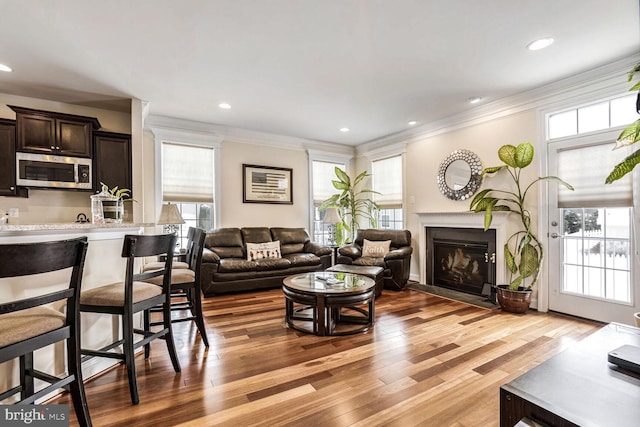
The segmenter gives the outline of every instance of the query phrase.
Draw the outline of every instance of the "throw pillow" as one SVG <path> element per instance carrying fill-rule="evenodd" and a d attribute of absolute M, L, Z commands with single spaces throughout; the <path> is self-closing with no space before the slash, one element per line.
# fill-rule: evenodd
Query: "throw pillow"
<path fill-rule="evenodd" d="M 362 254 L 363 257 L 370 257 L 381 258 L 385 256 L 390 250 L 391 240 L 383 241 L 371 241 L 364 239 L 364 242 Z"/>
<path fill-rule="evenodd" d="M 247 251 L 247 261 L 254 261 L 262 259 L 273 258 L 281 258 L 280 241 L 272 241 L 274 242 L 254 243 L 246 243 Z"/>

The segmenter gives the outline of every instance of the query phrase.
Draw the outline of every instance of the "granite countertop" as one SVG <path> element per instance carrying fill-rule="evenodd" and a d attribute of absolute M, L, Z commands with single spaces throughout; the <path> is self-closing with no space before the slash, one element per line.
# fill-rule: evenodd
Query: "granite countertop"
<path fill-rule="evenodd" d="M 0 232 L 17 232 L 40 231 L 60 231 L 89 230 L 118 229 L 129 228 L 152 227 L 156 225 L 153 223 L 107 223 L 103 224 L 81 223 L 62 223 L 40 224 L 0 224 Z"/>

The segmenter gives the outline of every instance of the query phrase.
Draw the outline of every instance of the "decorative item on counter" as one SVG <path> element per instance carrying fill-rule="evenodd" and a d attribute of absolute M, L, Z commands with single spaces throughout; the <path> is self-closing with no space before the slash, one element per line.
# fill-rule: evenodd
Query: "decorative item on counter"
<path fill-rule="evenodd" d="M 9 212 L 5 212 L 4 214 L 0 216 L 0 225 L 3 224 L 8 224 L 9 222 Z"/>
<path fill-rule="evenodd" d="M 119 189 L 117 186 L 111 189 L 105 184 L 101 182 L 102 188 L 100 193 L 91 196 L 92 204 L 92 221 L 94 224 L 113 223 L 121 223 L 124 215 L 124 197 L 129 197 L 131 192 L 129 189 Z M 129 201 L 134 199 L 125 199 Z"/>
<path fill-rule="evenodd" d="M 85 223 L 89 222 L 85 213 L 80 213 L 77 215 L 76 222 L 77 223 Z"/>
<path fill-rule="evenodd" d="M 92 217 L 91 222 L 94 224 L 104 224 L 105 222 L 103 210 L 102 200 L 99 195 L 93 195 L 90 197 L 91 201 L 91 205 Z"/>
<path fill-rule="evenodd" d="M 166 233 L 171 233 L 176 234 L 179 229 L 179 224 L 186 224 L 175 204 L 168 203 L 163 205 L 161 211 L 160 216 L 157 222 L 157 225 L 163 225 L 163 231 Z"/>

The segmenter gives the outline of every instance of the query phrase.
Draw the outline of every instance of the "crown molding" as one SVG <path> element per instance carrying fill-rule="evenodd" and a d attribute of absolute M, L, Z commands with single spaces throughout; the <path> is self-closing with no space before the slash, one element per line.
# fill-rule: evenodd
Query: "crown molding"
<path fill-rule="evenodd" d="M 354 147 L 341 144 L 267 133 L 232 127 L 225 126 L 202 122 L 157 115 L 149 115 L 144 124 L 144 129 L 161 128 L 172 129 L 186 131 L 194 133 L 213 134 L 218 136 L 224 141 L 236 143 L 259 145 L 264 145 L 276 148 L 305 151 L 309 149 L 352 155 L 354 154 Z"/>
<path fill-rule="evenodd" d="M 549 84 L 494 101 L 467 111 L 408 130 L 381 138 L 356 146 L 356 151 L 360 156 L 380 148 L 403 143 L 414 143 L 444 133 L 533 109 L 542 108 L 548 105 L 564 102 L 570 99 L 584 99 L 588 95 L 605 94 L 617 89 L 621 92 L 628 90 L 629 84 L 626 78 L 628 71 L 640 61 L 640 54 L 635 54 L 596 68 L 553 82 Z"/>

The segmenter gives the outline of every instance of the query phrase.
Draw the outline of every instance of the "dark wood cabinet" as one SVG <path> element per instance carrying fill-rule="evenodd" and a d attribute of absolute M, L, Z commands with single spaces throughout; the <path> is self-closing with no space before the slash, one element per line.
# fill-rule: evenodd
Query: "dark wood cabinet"
<path fill-rule="evenodd" d="M 101 127 L 97 118 L 73 115 L 32 109 L 14 106 L 9 106 L 16 114 L 16 147 L 18 151 L 41 153 L 48 153 L 78 157 L 92 157 L 92 133 Z"/>
<path fill-rule="evenodd" d="M 16 195 L 16 187 L 15 183 L 16 179 L 15 150 L 15 121 L 0 119 L 0 196 L 11 196 Z"/>
<path fill-rule="evenodd" d="M 28 189 L 16 186 L 16 174 L 15 143 L 16 128 L 15 121 L 6 119 L 0 119 L 0 196 L 11 196 L 28 197 Z"/>
<path fill-rule="evenodd" d="M 105 183 L 109 188 L 118 187 L 132 190 L 132 165 L 131 136 L 127 134 L 104 132 L 97 131 L 93 133 L 94 144 L 93 149 L 94 156 L 93 161 L 94 183 L 94 187 L 97 192 L 101 187 L 101 182 Z"/>

